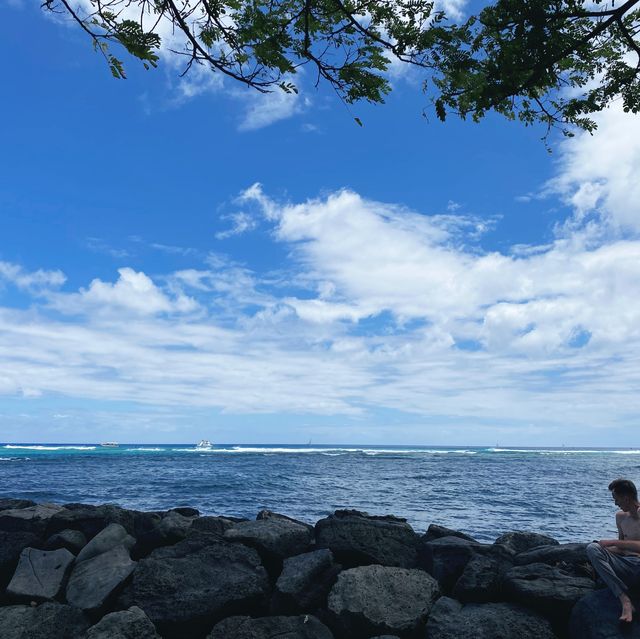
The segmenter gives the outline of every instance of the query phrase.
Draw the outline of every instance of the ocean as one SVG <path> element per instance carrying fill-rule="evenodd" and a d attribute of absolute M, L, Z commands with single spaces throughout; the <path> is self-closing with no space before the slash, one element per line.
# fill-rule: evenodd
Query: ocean
<path fill-rule="evenodd" d="M 340 508 L 353 508 L 375 514 L 391 514 L 406 518 L 416 531 L 423 532 L 431 522 L 463 531 L 487 543 L 508 530 L 525 530 L 546 533 L 561 542 L 581 542 L 616 536 L 614 516 L 616 510 L 606 485 L 617 476 L 640 481 L 640 449 L 519 448 L 291 445 L 217 445 L 203 452 L 192 445 L 121 445 L 117 448 L 105 448 L 98 445 L 36 444 L 0 444 L 0 496 L 31 499 L 38 502 L 114 503 L 124 507 L 145 510 L 162 510 L 178 506 L 194 506 L 204 514 L 223 514 L 251 518 L 264 508 L 312 523 Z"/>

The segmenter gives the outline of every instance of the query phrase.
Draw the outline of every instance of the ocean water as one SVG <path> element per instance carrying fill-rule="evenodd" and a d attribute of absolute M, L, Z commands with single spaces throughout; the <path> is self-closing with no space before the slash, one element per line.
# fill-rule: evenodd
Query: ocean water
<path fill-rule="evenodd" d="M 463 531 L 482 541 L 490 541 L 508 530 L 528 530 L 548 534 L 563 542 L 581 542 L 615 536 L 615 507 L 606 486 L 613 478 L 626 477 L 640 482 L 640 449 L 536 449 L 419 447 L 218 445 L 206 451 L 183 445 L 126 445 L 108 449 L 97 445 L 33 444 L 0 444 L 0 496 L 55 502 L 115 503 L 127 508 L 158 510 L 184 505 L 196 507 L 204 514 L 223 514 L 253 518 L 263 507 L 312 523 L 339 508 L 354 508 L 374 514 L 392 514 L 405 518 L 420 533 L 432 522 Z"/>

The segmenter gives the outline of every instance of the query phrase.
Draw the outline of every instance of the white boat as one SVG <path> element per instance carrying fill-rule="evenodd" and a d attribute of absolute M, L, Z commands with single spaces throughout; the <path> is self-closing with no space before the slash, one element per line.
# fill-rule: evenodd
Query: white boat
<path fill-rule="evenodd" d="M 115 448 L 119 447 L 119 446 L 118 442 L 104 442 L 100 443 L 101 448 L 102 447 Z"/>
<path fill-rule="evenodd" d="M 202 450 L 208 450 L 212 448 L 212 444 L 209 440 L 203 439 L 196 446 L 197 449 Z"/>

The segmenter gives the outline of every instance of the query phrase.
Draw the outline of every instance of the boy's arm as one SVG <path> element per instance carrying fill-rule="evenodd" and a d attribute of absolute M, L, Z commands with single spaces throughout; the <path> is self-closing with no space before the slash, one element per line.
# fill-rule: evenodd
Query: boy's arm
<path fill-rule="evenodd" d="M 616 514 L 616 524 L 618 532 L 618 539 L 620 540 L 624 540 L 624 534 L 621 527 L 621 519 L 624 515 L 623 511 L 618 511 Z"/>

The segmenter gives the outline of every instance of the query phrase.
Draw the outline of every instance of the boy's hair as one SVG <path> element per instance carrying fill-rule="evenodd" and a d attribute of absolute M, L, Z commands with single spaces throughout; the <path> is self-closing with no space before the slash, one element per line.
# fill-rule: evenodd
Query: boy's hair
<path fill-rule="evenodd" d="M 631 480 L 621 478 L 613 481 L 609 484 L 608 489 L 613 492 L 619 495 L 624 495 L 631 496 L 632 498 L 637 500 L 638 496 L 637 493 L 637 489 L 635 485 Z"/>

